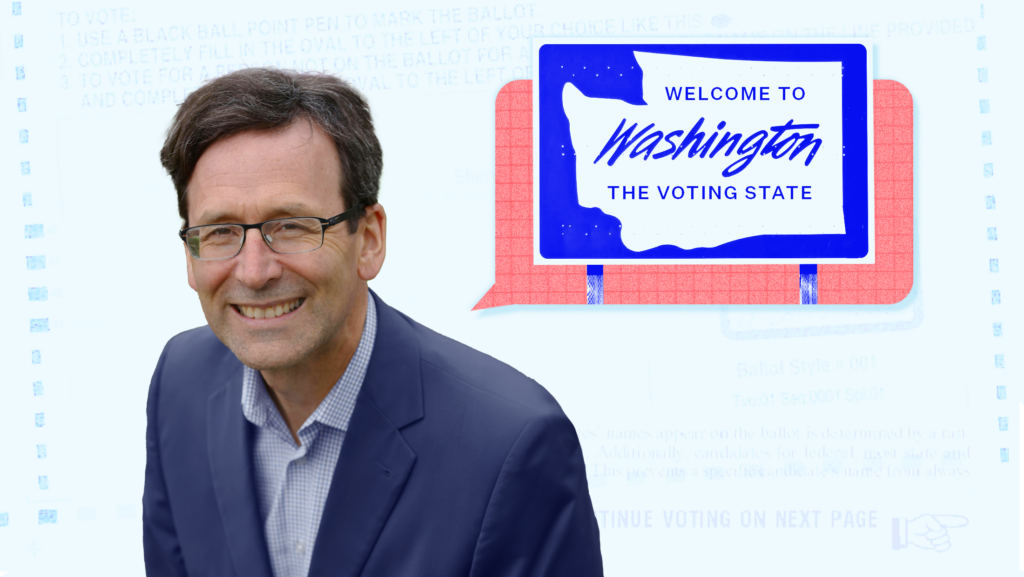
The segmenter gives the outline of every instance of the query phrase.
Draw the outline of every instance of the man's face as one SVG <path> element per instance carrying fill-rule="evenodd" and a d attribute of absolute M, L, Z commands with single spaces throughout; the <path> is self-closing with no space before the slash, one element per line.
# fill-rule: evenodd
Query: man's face
<path fill-rule="evenodd" d="M 380 264 L 366 268 L 367 219 L 363 219 L 356 234 L 349 234 L 347 221 L 326 229 L 322 248 L 302 254 L 279 254 L 271 251 L 256 228 L 248 231 L 241 252 L 233 258 L 217 261 L 194 261 L 186 249 L 189 283 L 198 294 L 206 319 L 216 335 L 246 365 L 261 370 L 286 368 L 339 348 L 355 320 L 360 330 L 363 322 L 349 314 L 365 292 L 365 281 L 375 276 Z M 278 218 L 311 216 L 329 218 L 346 210 L 340 193 L 341 173 L 338 154 L 329 135 L 301 119 L 280 132 L 244 132 L 215 142 L 200 157 L 188 186 L 189 226 L 219 223 L 255 223 Z M 266 309 L 273 309 L 274 318 L 267 318 Z"/>

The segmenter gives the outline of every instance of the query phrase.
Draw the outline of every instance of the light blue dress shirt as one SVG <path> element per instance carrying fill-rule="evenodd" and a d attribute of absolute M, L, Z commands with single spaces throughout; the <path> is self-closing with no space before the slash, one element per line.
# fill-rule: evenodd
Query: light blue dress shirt
<path fill-rule="evenodd" d="M 306 577 L 324 506 L 352 412 L 368 366 L 376 333 L 376 309 L 372 295 L 368 295 L 366 318 L 361 339 L 345 373 L 297 432 L 302 445 L 296 445 L 290 431 L 269 395 L 259 372 L 246 366 L 243 371 L 242 409 L 246 419 L 257 427 L 253 447 L 253 458 L 259 503 L 271 564 L 275 577 Z"/>

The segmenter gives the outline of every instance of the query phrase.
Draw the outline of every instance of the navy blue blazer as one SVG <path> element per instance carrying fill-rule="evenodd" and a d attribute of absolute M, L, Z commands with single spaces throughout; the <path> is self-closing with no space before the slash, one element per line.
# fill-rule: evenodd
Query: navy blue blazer
<path fill-rule="evenodd" d="M 575 429 L 550 394 L 534 381 L 501 362 L 428 329 L 385 304 L 375 293 L 379 323 L 372 355 L 337 464 L 312 554 L 309 577 L 402 576 L 601 576 L 599 533 L 589 494 L 583 458 Z M 143 543 L 148 577 L 272 577 L 255 484 L 252 456 L 253 428 L 241 410 L 242 364 L 206 326 L 179 334 L 168 342 L 157 364 L 148 395 L 147 456 L 143 502 Z"/>

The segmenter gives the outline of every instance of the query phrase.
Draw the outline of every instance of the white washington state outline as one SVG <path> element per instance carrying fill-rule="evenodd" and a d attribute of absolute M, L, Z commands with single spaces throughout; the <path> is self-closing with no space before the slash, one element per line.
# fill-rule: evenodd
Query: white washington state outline
<path fill-rule="evenodd" d="M 575 152 L 577 198 L 581 207 L 595 207 L 621 220 L 623 244 L 634 252 L 667 245 L 688 249 L 719 246 L 730 241 L 761 235 L 845 234 L 842 179 L 842 71 L 840 62 L 759 62 L 633 52 L 642 71 L 643 106 L 618 100 L 587 97 L 570 82 L 563 87 L 562 103 L 569 122 L 572 148 Z"/>

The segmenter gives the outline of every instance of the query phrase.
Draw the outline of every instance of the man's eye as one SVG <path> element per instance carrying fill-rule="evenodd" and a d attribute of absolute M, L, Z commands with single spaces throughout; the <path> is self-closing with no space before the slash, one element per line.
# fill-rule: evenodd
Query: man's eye
<path fill-rule="evenodd" d="M 232 227 L 219 227 L 203 229 L 201 233 L 201 237 L 204 242 L 209 242 L 221 240 L 225 241 L 238 235 L 238 232 Z"/>

